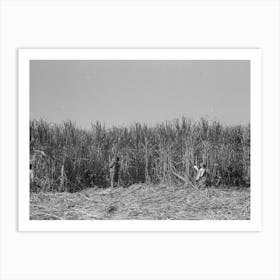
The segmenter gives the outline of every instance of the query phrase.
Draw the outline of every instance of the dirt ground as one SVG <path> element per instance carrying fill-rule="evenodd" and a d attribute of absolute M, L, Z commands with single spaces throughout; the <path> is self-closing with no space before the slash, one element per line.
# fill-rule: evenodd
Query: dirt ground
<path fill-rule="evenodd" d="M 250 219 L 250 189 L 233 187 L 229 188 L 211 188 L 207 194 L 205 190 L 197 190 L 191 187 L 181 186 L 152 185 L 140 184 L 136 184 L 126 188 L 119 187 L 113 189 L 109 188 L 105 189 L 93 188 L 74 193 L 39 193 L 30 195 L 30 219 L 35 220 L 52 220 L 56 219 L 65 220 L 93 220 L 97 219 L 116 220 L 159 220 L 163 219 L 178 220 L 245 220 Z"/>

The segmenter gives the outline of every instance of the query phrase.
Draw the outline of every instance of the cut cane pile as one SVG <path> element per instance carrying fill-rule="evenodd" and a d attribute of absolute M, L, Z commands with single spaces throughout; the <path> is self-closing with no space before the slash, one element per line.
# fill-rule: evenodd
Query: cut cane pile
<path fill-rule="evenodd" d="M 141 184 L 136 184 L 126 188 L 123 187 L 102 189 L 95 187 L 74 193 L 30 193 L 30 220 L 118 220 L 122 219 L 127 220 L 161 220 L 165 219 L 174 220 L 243 220 L 250 219 L 250 189 L 246 188 L 211 188 L 208 192 L 184 186 L 151 185 Z"/>

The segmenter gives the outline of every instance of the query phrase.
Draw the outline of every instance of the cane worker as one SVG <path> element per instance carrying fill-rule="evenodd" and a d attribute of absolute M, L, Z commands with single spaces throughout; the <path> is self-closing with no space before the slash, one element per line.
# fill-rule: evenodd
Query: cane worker
<path fill-rule="evenodd" d="M 111 187 L 113 188 L 118 186 L 119 180 L 119 172 L 120 168 L 119 157 L 114 157 L 109 166 L 110 168 L 110 173 Z"/>
<path fill-rule="evenodd" d="M 204 189 L 210 186 L 210 177 L 209 173 L 206 168 L 206 164 L 205 163 L 201 163 L 199 168 L 196 166 L 194 166 L 194 167 L 197 172 L 196 181 L 198 184 L 199 188 Z"/>

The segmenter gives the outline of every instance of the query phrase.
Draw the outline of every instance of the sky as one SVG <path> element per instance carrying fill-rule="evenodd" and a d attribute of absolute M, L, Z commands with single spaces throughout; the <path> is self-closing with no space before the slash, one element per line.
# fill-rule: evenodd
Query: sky
<path fill-rule="evenodd" d="M 109 127 L 114 125 L 121 126 L 127 125 L 137 122 L 146 123 L 151 125 L 184 116 L 198 121 L 202 117 L 212 120 L 217 120 L 225 124 L 246 124 L 250 122 L 250 61 L 242 60 L 224 60 L 220 61 L 210 60 L 146 61 L 126 61 L 110 60 L 100 61 L 86 60 L 82 61 L 74 60 L 31 60 L 30 65 L 30 119 L 44 119 L 50 122 L 58 123 L 65 120 L 73 120 L 79 127 L 89 128 L 91 123 L 99 121 Z"/>

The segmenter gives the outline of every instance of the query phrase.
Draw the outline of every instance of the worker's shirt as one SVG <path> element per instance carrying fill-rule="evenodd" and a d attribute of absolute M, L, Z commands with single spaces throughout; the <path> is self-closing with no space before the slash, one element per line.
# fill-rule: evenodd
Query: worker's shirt
<path fill-rule="evenodd" d="M 110 172 L 114 173 L 118 173 L 120 168 L 120 166 L 119 162 L 115 161 L 112 161 L 110 165 Z"/>
<path fill-rule="evenodd" d="M 205 175 L 206 171 L 204 168 L 200 168 L 197 174 L 196 180 L 199 180 L 200 179 Z"/>
<path fill-rule="evenodd" d="M 31 168 L 29 171 L 30 179 L 30 183 L 34 181 L 34 172 Z"/>

